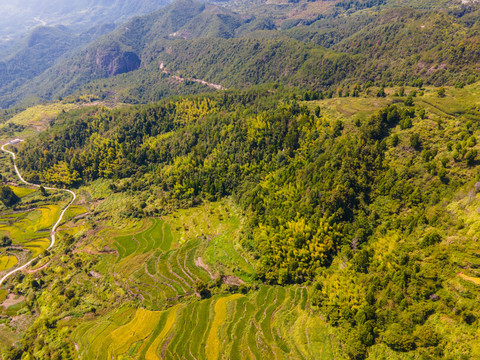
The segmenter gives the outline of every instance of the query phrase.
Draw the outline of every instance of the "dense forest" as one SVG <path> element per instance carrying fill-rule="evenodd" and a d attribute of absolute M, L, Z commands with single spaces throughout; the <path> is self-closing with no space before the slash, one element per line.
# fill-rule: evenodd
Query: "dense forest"
<path fill-rule="evenodd" d="M 0 62 L 0 134 L 5 149 L 0 153 L 0 355 L 1 359 L 303 359 L 479 359 L 480 213 L 480 160 L 479 3 L 441 0 L 219 1 L 210 4 L 180 0 L 152 13 L 134 18 L 122 26 L 101 25 L 81 33 L 62 26 L 37 28 Z M 26 180 L 39 186 L 21 182 L 13 164 Z"/>
<path fill-rule="evenodd" d="M 97 37 L 106 32 L 106 28 L 92 29 L 77 37 L 80 41 L 70 41 L 73 35 L 58 28 L 44 28 L 36 31 L 37 43 L 20 51 L 0 64 L 0 72 L 5 69 L 4 84 L 0 84 L 0 106 L 7 107 L 24 102 L 59 99 L 73 94 L 93 95 L 103 98 L 120 99 L 129 103 L 146 103 L 174 95 L 186 95 L 206 90 L 194 82 L 178 85 L 174 77 L 193 78 L 237 89 L 259 84 L 278 82 L 284 85 L 302 86 L 317 91 L 326 91 L 331 86 L 344 86 L 370 82 L 380 86 L 389 83 L 406 82 L 410 84 L 420 81 L 426 84 L 463 86 L 475 82 L 477 78 L 479 24 L 478 19 L 479 9 L 475 3 L 463 4 L 451 3 L 441 6 L 435 3 L 421 2 L 409 6 L 391 1 L 293 2 L 286 5 L 221 2 L 217 5 L 197 3 L 191 0 L 181 0 L 151 14 L 133 19 L 127 25 L 103 36 Z M 48 62 L 38 62 L 35 53 L 53 59 Z M 24 77 L 25 81 L 7 81 L 11 76 Z M 78 48 L 82 42 L 89 46 Z"/>
<path fill-rule="evenodd" d="M 18 163 L 27 179 L 70 187 L 89 183 L 98 179 L 111 179 L 110 191 L 140 193 L 159 187 L 165 195 L 151 203 L 129 206 L 122 216 L 138 218 L 169 212 L 232 196 L 247 215 L 248 221 L 243 230 L 242 246 L 256 257 L 256 279 L 267 284 L 308 284 L 312 290 L 311 302 L 323 312 L 331 324 L 340 328 L 346 351 L 351 358 L 362 359 L 371 345 L 382 342 L 399 352 L 415 351 L 435 357 L 451 352 L 452 338 L 435 330 L 434 318 L 455 312 L 452 321 L 475 327 L 478 314 L 474 299 L 450 292 L 443 282 L 455 273 L 455 262 L 442 242 L 452 234 L 450 215 L 442 211 L 442 202 L 476 177 L 478 114 L 466 110 L 464 124 L 454 125 L 453 120 L 438 120 L 432 128 L 422 128 L 438 117 L 424 110 L 429 102 L 421 90 L 399 88 L 375 114 L 345 122 L 323 114 L 322 100 L 339 94 L 293 90 L 276 86 L 254 88 L 241 92 L 231 91 L 210 95 L 169 99 L 153 104 L 112 110 L 102 107 L 92 107 L 61 114 L 52 128 L 20 147 Z M 353 97 L 380 99 L 386 96 L 383 88 L 374 91 L 367 87 L 358 86 L 350 91 Z M 385 253 L 375 238 L 396 238 Z M 428 98 L 439 99 L 446 93 L 442 87 Z M 343 271 L 333 271 L 338 261 L 344 262 Z"/>

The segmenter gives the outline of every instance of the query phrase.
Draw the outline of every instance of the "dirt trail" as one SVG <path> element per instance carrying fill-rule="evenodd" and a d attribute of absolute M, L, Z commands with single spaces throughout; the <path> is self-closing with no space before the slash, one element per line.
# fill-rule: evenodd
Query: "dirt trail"
<path fill-rule="evenodd" d="M 180 82 L 188 81 L 192 82 L 196 82 L 218 90 L 226 90 L 228 89 L 222 86 L 223 85 L 211 83 L 204 80 L 193 78 L 183 78 L 179 76 L 175 75 L 171 75 L 171 71 L 167 70 L 163 62 L 161 62 L 159 67 L 162 72 L 163 73 L 169 75 L 174 79 Z"/>
<path fill-rule="evenodd" d="M 52 228 L 50 232 L 50 237 L 51 241 L 49 246 L 47 250 L 51 249 L 55 243 L 55 233 L 62 220 L 64 215 L 68 209 L 76 199 L 76 195 L 73 191 L 66 189 L 61 189 L 50 187 L 44 187 L 48 190 L 62 191 L 66 191 L 72 195 L 72 199 L 65 207 L 61 213 L 57 221 Z M 16 144 L 24 140 L 19 139 L 15 139 L 8 142 L 1 147 L 1 150 L 11 155 L 13 159 L 13 163 L 15 171 L 21 182 L 27 185 L 39 188 L 40 185 L 27 182 L 21 175 L 15 162 L 16 157 L 14 153 L 10 151 L 5 149 L 5 146 L 10 145 Z M 2 278 L 0 280 L 0 285 L 9 277 L 14 274 L 24 269 L 30 265 L 34 261 L 39 258 L 37 257 L 31 260 L 27 263 L 22 266 L 15 269 L 8 273 Z"/>

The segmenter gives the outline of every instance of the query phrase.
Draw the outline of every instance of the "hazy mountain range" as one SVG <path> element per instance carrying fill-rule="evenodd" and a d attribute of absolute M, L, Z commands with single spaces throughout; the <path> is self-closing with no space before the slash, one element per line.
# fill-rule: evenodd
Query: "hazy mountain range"
<path fill-rule="evenodd" d="M 127 0 L 74 0 L 70 1 L 54 0 L 45 1 L 35 0 L 13 0 L 2 5 L 2 10 L 0 13 L 0 39 L 4 40 L 11 39 L 22 35 L 37 26 L 46 26 L 63 25 L 80 29 L 85 29 L 92 26 L 111 22 L 118 23 L 124 22 L 133 16 L 149 13 L 168 3 L 168 0 L 141 0 L 137 1 Z"/>

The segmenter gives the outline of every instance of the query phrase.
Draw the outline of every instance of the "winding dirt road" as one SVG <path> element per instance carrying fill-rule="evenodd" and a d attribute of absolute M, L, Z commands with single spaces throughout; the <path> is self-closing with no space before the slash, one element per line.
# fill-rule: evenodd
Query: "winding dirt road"
<path fill-rule="evenodd" d="M 62 191 L 66 191 L 72 195 L 72 200 L 65 206 L 60 215 L 57 221 L 52 228 L 50 232 L 50 238 L 51 242 L 47 250 L 51 249 L 55 243 L 55 233 L 57 228 L 60 224 L 62 220 L 65 213 L 75 200 L 77 195 L 72 191 L 67 189 L 61 189 L 50 187 L 44 187 L 48 190 Z M 24 179 L 21 175 L 15 162 L 16 157 L 14 153 L 10 151 L 5 149 L 5 146 L 17 143 L 24 140 L 17 139 L 8 142 L 1 147 L 1 150 L 11 155 L 13 159 L 14 168 L 17 175 L 22 182 L 27 185 L 39 188 L 41 185 L 31 183 L 24 180 Z M 22 266 L 15 269 L 8 273 L 0 279 L 0 287 L 7 278 L 16 273 L 24 269 L 30 265 L 34 261 L 39 257 L 37 256 Z"/>

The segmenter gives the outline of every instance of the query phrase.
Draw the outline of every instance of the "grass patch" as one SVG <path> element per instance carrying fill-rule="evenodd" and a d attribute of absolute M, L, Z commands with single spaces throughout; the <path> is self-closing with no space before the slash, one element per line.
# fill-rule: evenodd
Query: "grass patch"
<path fill-rule="evenodd" d="M 9 269 L 16 265 L 18 263 L 18 259 L 15 256 L 11 255 L 0 256 L 0 271 L 4 271 Z"/>
<path fill-rule="evenodd" d="M 31 189 L 23 187 L 10 186 L 10 187 L 15 194 L 16 195 L 21 198 L 33 193 L 37 190 L 33 189 Z"/>

